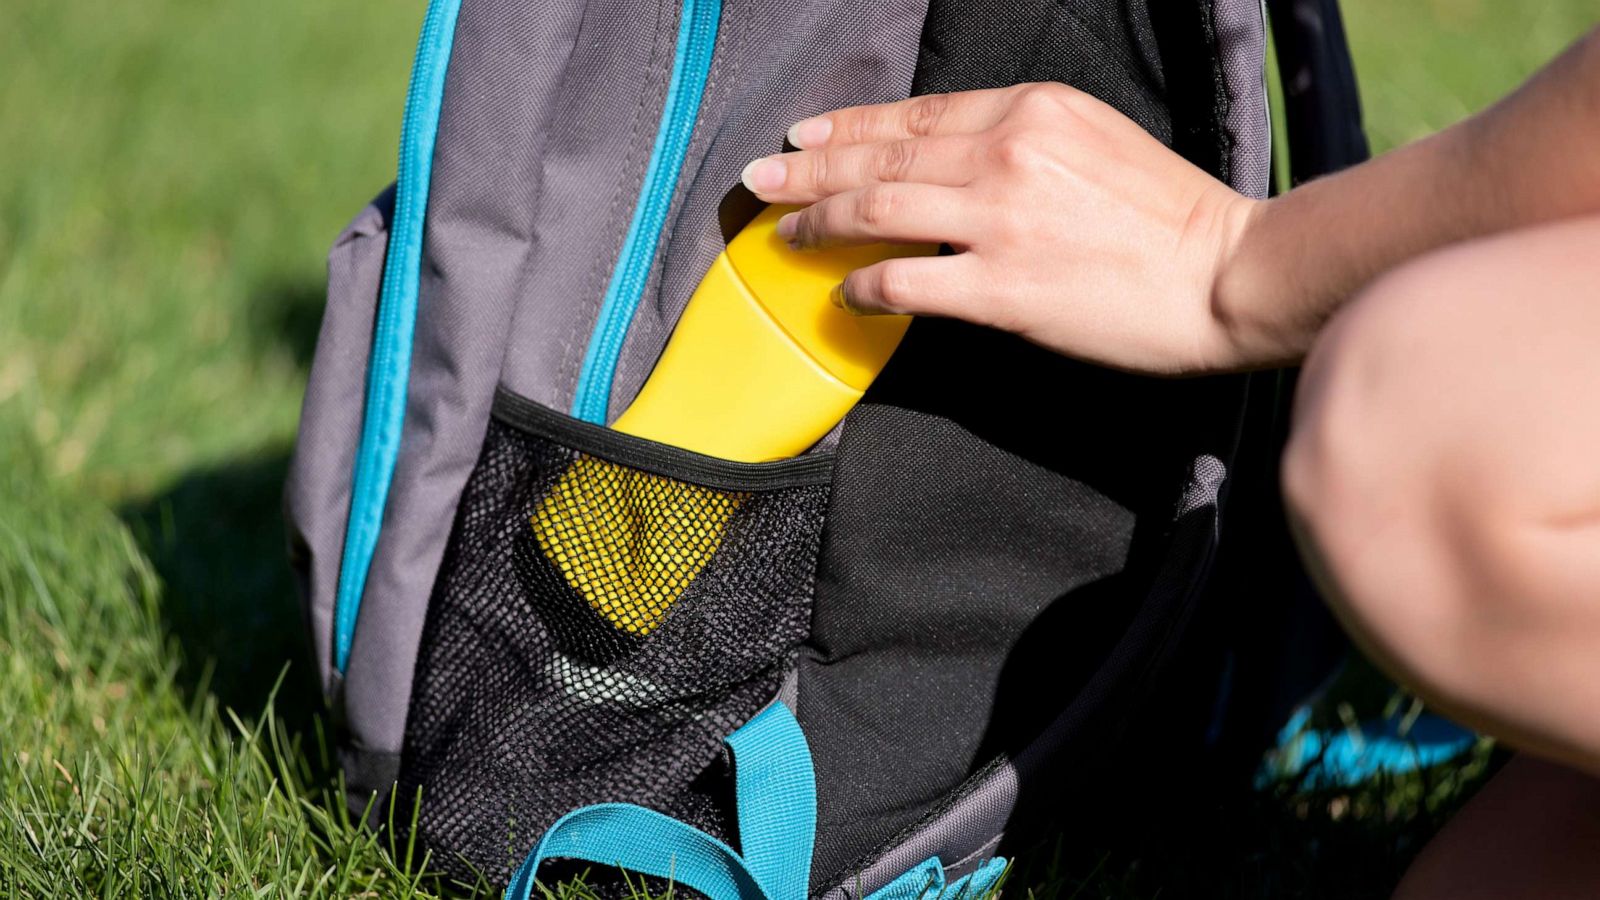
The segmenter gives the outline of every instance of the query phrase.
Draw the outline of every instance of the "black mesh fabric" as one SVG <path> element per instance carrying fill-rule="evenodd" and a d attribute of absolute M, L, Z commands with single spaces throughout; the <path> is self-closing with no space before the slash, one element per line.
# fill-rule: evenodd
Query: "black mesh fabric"
<path fill-rule="evenodd" d="M 473 869 L 501 884 L 552 821 L 573 808 L 599 802 L 630 801 L 667 813 L 719 836 L 731 837 L 732 810 L 721 768 L 721 741 L 775 696 L 807 627 L 814 564 L 828 489 L 813 459 L 797 478 L 746 475 L 695 472 L 700 484 L 662 473 L 674 456 L 608 432 L 603 449 L 588 445 L 582 426 L 560 435 L 559 417 L 546 412 L 537 419 L 558 428 L 529 429 L 501 404 L 461 503 L 442 573 L 431 604 L 417 669 L 400 784 L 403 799 L 422 791 L 419 835 L 445 869 L 466 878 Z"/>

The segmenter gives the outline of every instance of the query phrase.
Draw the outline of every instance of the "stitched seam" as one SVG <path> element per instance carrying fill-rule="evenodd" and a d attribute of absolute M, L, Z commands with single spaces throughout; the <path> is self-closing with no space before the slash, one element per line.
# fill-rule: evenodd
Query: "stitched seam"
<path fill-rule="evenodd" d="M 676 28 L 664 29 L 662 24 L 667 18 L 662 14 L 669 0 L 657 2 L 657 24 L 648 65 L 650 88 L 641 93 L 627 141 L 632 153 L 628 170 L 632 176 L 618 181 L 607 208 L 606 217 L 611 224 L 607 253 L 597 254 L 580 292 L 582 301 L 593 305 L 593 314 L 585 319 L 580 319 L 570 339 L 564 342 L 558 373 L 571 373 L 571 381 L 561 398 L 567 407 L 575 401 L 580 384 L 582 362 L 587 352 L 589 337 L 598 326 L 607 287 L 620 257 L 632 216 L 632 205 L 627 208 L 628 215 L 619 217 L 618 212 L 627 196 L 637 199 L 648 170 L 653 147 L 640 143 L 639 138 L 647 118 L 646 111 L 657 104 L 664 106 L 672 62 L 662 51 L 665 37 L 669 46 L 676 45 Z"/>

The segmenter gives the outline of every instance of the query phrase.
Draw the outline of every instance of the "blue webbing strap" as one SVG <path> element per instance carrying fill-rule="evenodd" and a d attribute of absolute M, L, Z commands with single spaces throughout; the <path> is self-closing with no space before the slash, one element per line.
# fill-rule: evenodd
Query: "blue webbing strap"
<path fill-rule="evenodd" d="M 505 895 L 508 900 L 529 900 L 539 864 L 547 858 L 569 858 L 618 867 L 628 872 L 657 876 L 692 888 L 715 900 L 776 900 L 766 896 L 737 853 L 717 839 L 671 817 L 633 804 L 614 803 L 586 806 L 565 815 L 550 828 L 514 875 Z"/>
<path fill-rule="evenodd" d="M 804 735 L 789 708 L 780 702 L 772 704 L 726 739 L 734 756 L 737 810 L 741 848 L 755 878 L 772 900 L 804 900 L 808 893 L 816 820 L 816 797 L 812 759 Z"/>
<path fill-rule="evenodd" d="M 539 865 L 550 857 L 576 859 L 666 879 L 687 886 L 714 900 L 806 900 L 815 833 L 816 809 L 814 774 L 808 745 L 795 717 L 783 703 L 773 703 L 725 740 L 734 755 L 737 810 L 743 855 L 712 836 L 663 814 L 635 805 L 618 803 L 591 805 L 564 815 L 548 831 L 518 869 L 506 891 L 506 900 L 530 900 Z M 872 900 L 983 900 L 1007 869 L 1005 859 L 994 858 L 947 886 L 944 866 L 935 855 L 867 897 Z"/>
<path fill-rule="evenodd" d="M 689 886 L 715 900 L 805 900 L 814 838 L 816 800 L 810 751 L 794 715 L 781 703 L 773 703 L 726 740 L 734 754 L 736 792 L 743 856 L 712 836 L 662 814 L 631 804 L 597 804 L 567 813 L 550 828 L 517 871 L 506 891 L 506 900 L 530 900 L 539 864 L 552 857 L 577 859 L 671 880 Z"/>

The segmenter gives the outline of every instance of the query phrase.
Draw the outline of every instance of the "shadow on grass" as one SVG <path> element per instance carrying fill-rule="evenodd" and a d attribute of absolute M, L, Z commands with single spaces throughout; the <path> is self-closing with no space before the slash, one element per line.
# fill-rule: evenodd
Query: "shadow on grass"
<path fill-rule="evenodd" d="M 247 323 L 250 333 L 260 337 L 259 350 L 286 350 L 300 370 L 308 370 L 312 362 L 326 298 L 326 284 L 320 276 L 314 279 L 286 277 L 271 281 L 252 294 Z"/>
<path fill-rule="evenodd" d="M 294 733 L 304 733 L 323 706 L 312 660 L 307 629 L 288 567 L 281 497 L 290 454 L 288 441 L 190 472 L 164 493 L 120 510 L 163 581 L 162 612 L 168 632 L 181 648 L 178 683 L 191 696 L 203 690 L 246 719 L 260 715 L 286 665 L 289 669 L 274 703 L 279 715 Z M 246 320 L 259 354 L 287 353 L 304 372 L 310 365 L 326 295 L 321 278 L 280 278 L 253 292 Z"/>
<path fill-rule="evenodd" d="M 1195 896 L 1218 900 L 1269 900 L 1282 897 L 1339 900 L 1387 897 L 1422 847 L 1504 763 L 1510 754 L 1484 741 L 1450 762 L 1406 772 L 1380 772 L 1356 783 L 1336 784 L 1319 777 L 1315 762 L 1298 775 L 1267 776 L 1261 768 L 1239 769 L 1234 753 L 1175 744 L 1183 725 L 1151 716 L 1134 728 L 1108 771 L 1061 802 L 1040 832 L 1050 838 L 1016 847 L 1019 865 L 1011 883 L 1032 886 L 1032 900 L 1064 900 L 1093 897 L 1108 900 L 1141 900 Z M 1394 703 L 1406 709 L 1412 701 L 1359 656 L 1346 665 L 1313 707 L 1312 720 L 1335 730 L 1345 719 L 1365 721 L 1391 715 Z"/>
<path fill-rule="evenodd" d="M 1382 775 L 1357 785 L 1316 789 L 1288 780 L 1254 792 L 1231 792 L 1145 768 L 1107 780 L 1093 806 L 1106 813 L 1091 820 L 1063 814 L 1055 836 L 1022 853 L 1012 884 L 1032 886 L 1032 900 L 1179 898 L 1192 896 L 1218 900 L 1265 900 L 1288 897 L 1316 900 L 1363 900 L 1386 897 L 1422 846 L 1504 763 L 1506 753 L 1481 746 L 1460 762 L 1400 775 Z"/>
<path fill-rule="evenodd" d="M 290 667 L 276 699 L 276 710 L 294 732 L 302 732 L 321 707 L 304 622 L 287 565 L 280 498 L 288 460 L 287 448 L 268 451 L 188 474 L 165 493 L 122 512 L 163 581 L 162 614 L 170 635 L 179 644 L 178 683 L 187 692 L 209 691 L 222 704 L 248 719 L 261 713 L 285 665 Z"/>

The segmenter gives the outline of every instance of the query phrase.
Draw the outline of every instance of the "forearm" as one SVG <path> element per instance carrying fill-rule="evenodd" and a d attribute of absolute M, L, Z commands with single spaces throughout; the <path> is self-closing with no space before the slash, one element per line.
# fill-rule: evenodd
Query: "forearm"
<path fill-rule="evenodd" d="M 1219 271 L 1212 299 L 1213 312 L 1241 368 L 1298 362 L 1327 318 L 1375 276 L 1430 250 L 1462 240 L 1600 210 L 1600 30 L 1587 36 L 1517 91 L 1483 113 L 1438 134 L 1257 205 Z"/>

